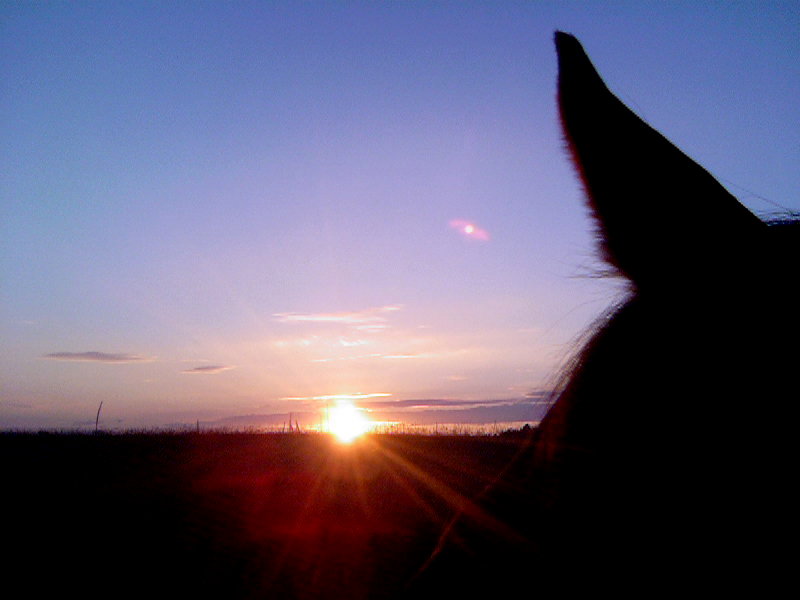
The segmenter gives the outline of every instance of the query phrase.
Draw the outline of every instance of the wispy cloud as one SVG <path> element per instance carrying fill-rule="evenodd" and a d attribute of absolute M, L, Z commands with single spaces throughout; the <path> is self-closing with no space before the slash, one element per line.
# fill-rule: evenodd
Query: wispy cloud
<path fill-rule="evenodd" d="M 236 368 L 232 366 L 218 365 L 207 365 L 205 366 L 200 366 L 188 369 L 182 370 L 181 373 L 188 374 L 215 374 Z"/>
<path fill-rule="evenodd" d="M 311 362 L 316 363 L 323 363 L 343 361 L 356 361 L 377 358 L 382 358 L 385 356 L 377 352 L 370 354 L 364 354 L 352 356 L 328 357 L 311 359 Z"/>
<path fill-rule="evenodd" d="M 297 338 L 280 339 L 273 342 L 273 344 L 279 347 L 299 347 L 326 346 L 332 348 L 348 348 L 369 345 L 370 341 L 366 339 L 355 339 L 343 338 L 339 336 L 327 336 L 314 335 Z"/>
<path fill-rule="evenodd" d="M 386 314 L 402 309 L 396 305 L 368 308 L 358 311 L 331 313 L 277 313 L 272 316 L 280 323 L 302 323 L 323 324 L 342 325 L 364 331 L 381 331 L 388 327 Z"/>
<path fill-rule="evenodd" d="M 0 408 L 15 409 L 30 409 L 34 407 L 33 405 L 28 403 L 0 400 Z"/>
<path fill-rule="evenodd" d="M 411 360 L 427 358 L 433 358 L 441 355 L 433 353 L 400 354 L 369 353 L 371 354 L 365 354 L 350 356 L 331 357 L 312 359 L 312 362 L 325 363 L 323 362 L 346 361 L 353 361 L 369 359 L 407 360 Z"/>
<path fill-rule="evenodd" d="M 285 397 L 281 400 L 323 400 L 327 401 L 331 400 L 338 401 L 358 401 L 370 398 L 383 397 L 388 397 L 392 395 L 388 393 L 354 393 L 352 394 L 339 394 L 297 397 Z"/>
<path fill-rule="evenodd" d="M 532 402 L 525 399 L 514 398 L 508 399 L 484 399 L 474 400 L 433 398 L 431 399 L 416 399 L 373 401 L 363 404 L 371 408 L 425 409 L 436 408 L 463 408 L 480 406 L 484 407 L 491 406 L 498 406 L 518 404 L 531 404 Z"/>
<path fill-rule="evenodd" d="M 89 351 L 85 352 L 57 352 L 44 355 L 43 358 L 52 360 L 67 361 L 95 362 L 117 364 L 139 362 L 148 362 L 153 360 L 153 358 L 134 354 L 124 353 L 110 353 L 94 351 Z"/>

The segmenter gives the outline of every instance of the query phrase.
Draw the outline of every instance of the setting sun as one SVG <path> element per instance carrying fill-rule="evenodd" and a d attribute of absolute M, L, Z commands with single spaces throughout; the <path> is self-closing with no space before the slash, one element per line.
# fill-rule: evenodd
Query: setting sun
<path fill-rule="evenodd" d="M 370 421 L 365 417 L 361 410 L 351 403 L 339 403 L 329 410 L 328 421 L 328 425 L 329 431 L 335 435 L 341 443 L 349 443 L 369 430 L 371 425 Z"/>

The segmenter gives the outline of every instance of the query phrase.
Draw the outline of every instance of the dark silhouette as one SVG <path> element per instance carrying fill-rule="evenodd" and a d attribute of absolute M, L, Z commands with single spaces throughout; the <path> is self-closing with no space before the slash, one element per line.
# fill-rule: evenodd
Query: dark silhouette
<path fill-rule="evenodd" d="M 793 568 L 784 547 L 794 539 L 796 495 L 793 491 L 796 387 L 792 367 L 797 364 L 798 294 L 797 270 L 799 222 L 788 219 L 767 224 L 748 211 L 708 173 L 628 109 L 607 88 L 574 36 L 558 32 L 555 36 L 559 67 L 558 96 L 561 119 L 569 151 L 584 185 L 589 208 L 595 222 L 602 258 L 614 275 L 627 281 L 628 295 L 599 320 L 588 342 L 574 357 L 554 395 L 554 403 L 527 448 L 482 500 L 483 518 L 459 517 L 415 582 L 414 592 L 438 596 L 458 585 L 461 593 L 501 593 L 523 588 L 548 596 L 598 590 L 648 597 L 658 589 L 725 596 L 727 591 L 758 591 L 763 597 L 788 582 Z"/>

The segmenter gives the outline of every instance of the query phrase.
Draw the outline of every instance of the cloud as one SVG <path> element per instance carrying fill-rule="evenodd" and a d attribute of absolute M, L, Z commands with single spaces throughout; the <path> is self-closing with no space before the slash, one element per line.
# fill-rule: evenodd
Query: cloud
<path fill-rule="evenodd" d="M 537 398 L 479 399 L 473 400 L 433 398 L 385 401 L 358 402 L 359 406 L 369 409 L 373 420 L 384 421 L 395 421 L 416 425 L 440 423 L 468 424 L 480 424 L 514 422 L 527 422 L 531 424 L 538 424 L 548 408 L 546 403 Z"/>
<path fill-rule="evenodd" d="M 379 331 L 388 328 L 386 314 L 400 310 L 400 306 L 391 305 L 380 307 L 374 307 L 357 311 L 334 313 L 277 313 L 272 316 L 280 323 L 305 323 L 342 325 L 365 331 Z"/>
<path fill-rule="evenodd" d="M 8 401 L 0 400 L 0 408 L 15 409 L 30 409 L 34 406 L 31 404 L 20 402 Z"/>
<path fill-rule="evenodd" d="M 124 353 L 109 353 L 94 351 L 89 351 L 85 352 L 60 352 L 45 354 L 43 358 L 54 360 L 66 361 L 96 362 L 117 364 L 137 362 L 150 362 L 153 358 L 144 357 L 139 355 Z"/>
<path fill-rule="evenodd" d="M 338 401 L 342 400 L 347 401 L 353 401 L 362 400 L 367 398 L 384 397 L 388 397 L 392 395 L 388 393 L 354 393 L 352 394 L 338 394 L 313 396 L 297 397 L 285 397 L 281 400 L 333 400 Z"/>
<path fill-rule="evenodd" d="M 200 366 L 188 369 L 182 370 L 181 373 L 190 374 L 215 374 L 235 368 L 233 366 L 215 365 L 209 365 L 207 366 Z"/>
<path fill-rule="evenodd" d="M 379 353 L 374 353 L 368 354 L 340 357 L 331 357 L 311 359 L 311 362 L 318 363 L 325 363 L 339 361 L 352 361 L 369 359 L 378 358 L 384 358 L 385 356 Z"/>
<path fill-rule="evenodd" d="M 364 405 L 373 408 L 412 408 L 416 409 L 427 408 L 462 408 L 478 406 L 492 406 L 516 404 L 532 404 L 528 400 L 515 398 L 511 399 L 486 399 L 474 400 L 452 399 L 442 399 L 434 398 L 432 399 L 413 399 L 381 401 L 373 401 Z"/>
<path fill-rule="evenodd" d="M 409 354 L 394 354 L 370 353 L 350 356 L 336 357 L 329 357 L 313 359 L 311 362 L 321 363 L 339 361 L 351 361 L 373 359 L 407 360 L 434 357 L 439 355 L 431 353 Z"/>

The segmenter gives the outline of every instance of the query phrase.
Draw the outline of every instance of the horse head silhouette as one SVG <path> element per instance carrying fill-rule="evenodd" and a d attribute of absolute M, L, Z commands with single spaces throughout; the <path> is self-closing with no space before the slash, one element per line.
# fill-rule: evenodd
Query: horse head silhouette
<path fill-rule="evenodd" d="M 568 148 L 585 189 L 589 209 L 596 224 L 601 257 L 628 285 L 628 296 L 604 316 L 563 377 L 555 402 L 539 427 L 535 453 L 547 505 L 557 554 L 566 559 L 584 551 L 586 560 L 595 560 L 601 551 L 655 573 L 666 567 L 709 577 L 709 551 L 729 569 L 734 565 L 774 569 L 779 561 L 763 560 L 766 537 L 787 524 L 779 507 L 786 497 L 782 487 L 790 468 L 794 389 L 790 364 L 796 360 L 798 289 L 796 273 L 800 236 L 800 222 L 788 219 L 767 223 L 757 218 L 701 167 L 632 112 L 609 91 L 575 37 L 557 31 L 555 38 L 559 64 L 558 103 Z"/>
<path fill-rule="evenodd" d="M 581 536 L 584 550 L 594 554 L 608 548 L 615 537 L 615 551 L 624 545 L 623 558 L 641 563 L 643 551 L 683 548 L 679 563 L 684 570 L 708 571 L 706 551 L 724 554 L 728 568 L 746 556 L 751 566 L 776 524 L 753 512 L 774 510 L 778 476 L 786 477 L 792 431 L 788 428 L 793 392 L 790 363 L 796 361 L 798 289 L 796 274 L 800 232 L 800 222 L 785 220 L 769 224 L 757 218 L 701 167 L 633 113 L 609 91 L 575 37 L 557 31 L 555 38 L 559 64 L 558 103 L 568 148 L 584 186 L 589 208 L 596 224 L 602 259 L 628 283 L 628 297 L 606 314 L 565 375 L 556 400 L 540 426 L 535 452 L 547 482 L 545 503 L 555 507 L 555 527 Z M 570 543 L 563 551 L 576 552 Z"/>
<path fill-rule="evenodd" d="M 575 37 L 558 31 L 555 36 L 559 70 L 558 103 L 568 149 L 585 189 L 588 206 L 597 229 L 601 259 L 627 283 L 627 295 L 598 321 L 589 339 L 564 372 L 552 406 L 531 439 L 530 451 L 521 457 L 486 502 L 486 510 L 513 524 L 528 543 L 498 542 L 492 531 L 473 535 L 472 547 L 451 562 L 453 571 L 469 576 L 463 589 L 494 589 L 513 570 L 526 569 L 534 581 L 548 581 L 556 587 L 593 586 L 620 588 L 646 584 L 722 590 L 725 582 L 738 591 L 749 585 L 762 591 L 786 569 L 787 557 L 773 537 L 793 537 L 788 517 L 794 508 L 792 493 L 795 386 L 798 292 L 796 272 L 800 237 L 800 222 L 789 219 L 768 223 L 758 219 L 701 167 L 627 108 L 606 86 Z M 455 545 L 470 546 L 469 533 Z"/>

